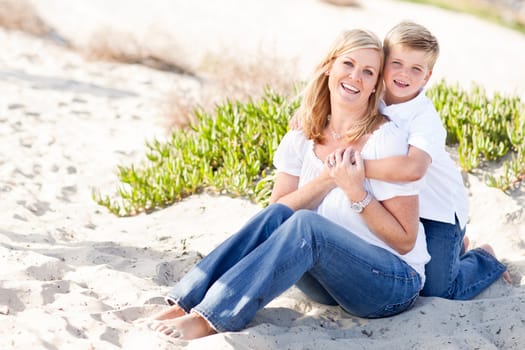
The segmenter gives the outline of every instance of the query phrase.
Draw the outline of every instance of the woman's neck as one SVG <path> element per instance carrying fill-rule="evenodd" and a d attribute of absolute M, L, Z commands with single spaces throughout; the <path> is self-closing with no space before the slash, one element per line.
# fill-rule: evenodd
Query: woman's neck
<path fill-rule="evenodd" d="M 328 125 L 329 131 L 334 135 L 343 135 L 355 125 L 355 123 L 363 119 L 366 112 L 366 106 L 363 108 L 356 109 L 340 108 L 334 107 L 331 112 L 330 119 Z"/>

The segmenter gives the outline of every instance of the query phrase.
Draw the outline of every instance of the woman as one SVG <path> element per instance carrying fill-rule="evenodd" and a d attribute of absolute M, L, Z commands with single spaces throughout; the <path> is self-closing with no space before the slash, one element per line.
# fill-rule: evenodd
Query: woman
<path fill-rule="evenodd" d="M 150 326 L 160 333 L 183 339 L 193 339 L 219 332 L 241 330 L 252 320 L 258 310 L 294 284 L 318 302 L 339 305 L 348 312 L 363 317 L 386 317 L 406 310 L 414 303 L 424 282 L 424 265 L 429 260 L 424 235 L 418 220 L 417 184 L 396 184 L 364 179 L 363 158 L 373 159 L 407 152 L 407 145 L 401 131 L 378 113 L 378 103 L 382 88 L 383 53 L 380 40 L 373 34 L 362 30 L 352 30 L 342 34 L 318 66 L 311 81 L 307 86 L 299 113 L 302 119 L 303 131 L 291 131 L 285 135 L 276 153 L 274 161 L 278 172 L 271 198 L 272 204 L 251 219 L 241 230 L 217 247 L 180 280 L 166 298 L 171 307 L 155 316 Z"/>

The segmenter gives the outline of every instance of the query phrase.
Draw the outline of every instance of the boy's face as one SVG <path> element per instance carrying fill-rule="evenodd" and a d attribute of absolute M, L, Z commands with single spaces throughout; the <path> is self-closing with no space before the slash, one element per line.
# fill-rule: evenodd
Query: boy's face
<path fill-rule="evenodd" d="M 422 51 L 404 47 L 400 45 L 394 45 L 391 49 L 389 54 L 385 62 L 384 72 L 385 92 L 385 101 L 387 105 L 401 103 L 408 101 L 417 96 L 422 87 L 427 83 L 432 73 L 428 66 L 426 53 Z"/>

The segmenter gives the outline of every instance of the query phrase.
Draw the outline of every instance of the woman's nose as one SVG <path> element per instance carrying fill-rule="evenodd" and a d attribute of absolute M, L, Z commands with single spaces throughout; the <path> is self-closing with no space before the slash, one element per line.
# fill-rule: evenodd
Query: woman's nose
<path fill-rule="evenodd" d="M 351 78 L 355 80 L 360 81 L 362 78 L 362 74 L 358 71 L 357 70 L 352 72 L 351 72 L 347 75 Z"/>

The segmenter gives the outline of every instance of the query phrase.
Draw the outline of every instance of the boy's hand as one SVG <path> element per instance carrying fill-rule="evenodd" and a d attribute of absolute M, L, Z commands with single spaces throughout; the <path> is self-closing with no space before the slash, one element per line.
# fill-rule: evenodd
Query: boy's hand
<path fill-rule="evenodd" d="M 295 113 L 290 120 L 288 125 L 290 130 L 298 130 L 302 127 L 300 119 L 297 113 Z"/>

